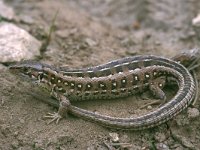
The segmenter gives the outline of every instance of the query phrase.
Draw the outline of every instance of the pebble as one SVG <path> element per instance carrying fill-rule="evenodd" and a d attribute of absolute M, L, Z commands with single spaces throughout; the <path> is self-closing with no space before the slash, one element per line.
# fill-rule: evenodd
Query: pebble
<path fill-rule="evenodd" d="M 152 110 L 154 108 L 150 105 L 148 106 L 147 107 L 148 110 Z"/>
<path fill-rule="evenodd" d="M 8 62 L 12 62 L 30 59 L 34 59 L 35 57 L 40 55 L 40 52 L 41 42 L 36 39 L 32 36 L 26 31 L 20 28 L 13 24 L 9 23 L 2 23 L 4 22 L 0 23 L 0 62 L 4 62 L 2 63 Z"/>
<path fill-rule="evenodd" d="M 85 41 L 89 46 L 96 46 L 97 44 L 97 42 L 89 38 L 86 38 Z"/>
<path fill-rule="evenodd" d="M 175 120 L 178 126 L 185 126 L 190 124 L 190 119 L 182 114 L 181 114 L 177 116 L 176 116 Z"/>
<path fill-rule="evenodd" d="M 0 64 L 0 71 L 2 71 L 6 70 L 6 67 L 4 65 Z"/>
<path fill-rule="evenodd" d="M 11 127 L 8 125 L 4 124 L 0 126 L 0 130 L 2 131 L 0 131 L 2 135 L 4 135 L 6 138 L 11 132 Z"/>
<path fill-rule="evenodd" d="M 176 134 L 176 131 L 172 133 L 174 137 L 176 140 L 176 141 L 180 141 L 178 142 L 183 146 L 188 148 L 189 149 L 195 149 L 195 147 L 190 138 L 187 138 L 183 136 L 178 134 L 177 132 Z M 181 146 L 176 146 L 179 147 Z"/>
<path fill-rule="evenodd" d="M 187 112 L 188 116 L 188 118 L 193 119 L 199 117 L 200 114 L 198 109 L 196 108 L 188 108 Z"/>
<path fill-rule="evenodd" d="M 192 20 L 192 24 L 194 28 L 193 28 L 195 32 L 195 34 L 199 39 L 200 37 L 200 14 L 199 14 L 194 18 Z"/>
<path fill-rule="evenodd" d="M 57 35 L 61 38 L 67 38 L 72 35 L 73 35 L 78 32 L 78 29 L 76 28 L 72 28 L 74 29 L 65 29 L 56 31 L 56 35 Z"/>
<path fill-rule="evenodd" d="M 176 146 L 175 150 L 183 150 L 183 147 L 181 146 L 177 147 Z"/>
<path fill-rule="evenodd" d="M 165 141 L 166 139 L 166 137 L 164 133 L 157 132 L 154 137 L 156 141 L 161 142 Z"/>
<path fill-rule="evenodd" d="M 200 14 L 199 14 L 194 18 L 192 20 L 192 25 L 198 27 L 200 27 Z"/>
<path fill-rule="evenodd" d="M 12 20 L 16 17 L 14 12 L 13 8 L 8 6 L 1 0 L 0 1 L 0 17 L 5 18 L 9 20 Z"/>
<path fill-rule="evenodd" d="M 183 145 L 188 148 L 192 149 L 196 148 L 195 147 L 189 140 L 184 137 L 181 137 L 182 145 Z"/>
<path fill-rule="evenodd" d="M 32 143 L 34 143 L 34 148 L 37 149 L 42 149 L 43 145 L 43 141 L 39 139 L 40 140 L 36 140 Z"/>
<path fill-rule="evenodd" d="M 166 144 L 162 143 L 157 143 L 156 145 L 156 149 L 161 150 L 170 150 L 168 146 Z"/>
<path fill-rule="evenodd" d="M 13 149 L 18 149 L 20 144 L 19 143 L 17 140 L 13 140 L 15 141 L 12 141 L 11 145 Z"/>
<path fill-rule="evenodd" d="M 57 140 L 56 143 L 58 143 L 62 145 L 67 144 L 74 141 L 74 138 L 72 136 L 68 135 L 61 135 L 55 140 Z"/>
<path fill-rule="evenodd" d="M 119 135 L 118 134 L 113 132 L 114 133 L 109 133 L 109 135 L 111 139 L 111 141 L 116 142 L 120 141 L 119 140 Z"/>

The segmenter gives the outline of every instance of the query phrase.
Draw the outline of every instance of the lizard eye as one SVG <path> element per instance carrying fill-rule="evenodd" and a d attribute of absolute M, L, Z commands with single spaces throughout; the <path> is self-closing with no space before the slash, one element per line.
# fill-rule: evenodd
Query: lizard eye
<path fill-rule="evenodd" d="M 28 72 L 28 68 L 23 68 L 23 72 L 26 73 Z"/>

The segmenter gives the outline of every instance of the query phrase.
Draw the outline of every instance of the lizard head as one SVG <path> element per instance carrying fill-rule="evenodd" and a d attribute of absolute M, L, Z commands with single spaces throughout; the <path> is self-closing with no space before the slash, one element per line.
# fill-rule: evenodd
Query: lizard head
<path fill-rule="evenodd" d="M 12 73 L 22 75 L 24 77 L 28 77 L 34 80 L 40 80 L 44 77 L 41 76 L 43 76 L 42 71 L 43 73 L 43 68 L 48 65 L 44 64 L 42 64 L 38 62 L 34 61 L 24 61 L 17 63 L 9 66 L 10 73 L 11 71 Z"/>
<path fill-rule="evenodd" d="M 194 70 L 193 69 L 198 67 L 199 65 L 200 67 L 200 49 L 196 48 L 188 50 L 182 50 L 180 54 L 179 54 L 174 57 L 172 57 L 172 59 L 178 62 L 179 62 L 190 70 Z"/>

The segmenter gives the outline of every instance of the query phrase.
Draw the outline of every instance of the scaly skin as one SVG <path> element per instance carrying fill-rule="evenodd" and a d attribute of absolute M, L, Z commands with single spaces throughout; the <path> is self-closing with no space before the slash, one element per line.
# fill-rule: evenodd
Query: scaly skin
<path fill-rule="evenodd" d="M 25 61 L 11 66 L 10 69 L 13 73 L 19 73 L 38 81 L 40 85 L 46 88 L 55 97 L 60 101 L 60 105 L 58 113 L 46 117 L 52 118 L 58 122 L 61 117 L 65 115 L 67 111 L 82 118 L 97 122 L 105 126 L 116 128 L 136 130 L 153 127 L 165 122 L 175 116 L 190 105 L 195 96 L 196 90 L 196 84 L 190 72 L 182 65 L 170 59 L 150 55 L 145 56 L 138 56 L 125 58 L 113 61 L 106 64 L 89 68 L 75 69 L 56 68 L 48 65 L 35 62 Z M 69 101 L 83 100 L 106 99 L 110 99 L 122 97 L 126 97 L 135 93 L 142 92 L 148 89 L 157 97 L 161 99 L 165 99 L 165 95 L 162 89 L 165 84 L 165 80 L 169 77 L 174 79 L 178 83 L 179 89 L 176 95 L 171 100 L 160 107 L 158 109 L 147 114 L 132 118 L 118 118 L 94 113 L 71 105 Z"/>

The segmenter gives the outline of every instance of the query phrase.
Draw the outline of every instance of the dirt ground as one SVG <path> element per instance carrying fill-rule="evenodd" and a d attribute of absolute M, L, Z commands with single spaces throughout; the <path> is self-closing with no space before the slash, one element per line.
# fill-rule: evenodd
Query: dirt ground
<path fill-rule="evenodd" d="M 119 58 L 141 54 L 151 54 L 169 57 L 175 56 L 180 50 L 200 47 L 199 36 L 200 38 L 200 30 L 192 25 L 192 20 L 199 12 L 200 4 L 198 0 L 163 0 L 159 1 L 147 0 L 125 0 L 121 1 L 109 0 L 83 1 L 81 0 L 9 0 L 5 3 L 13 7 L 19 18 L 11 22 L 23 28 L 39 40 L 43 42 L 47 41 L 50 28 L 53 18 L 57 14 L 54 27 L 50 41 L 47 46 L 42 49 L 39 61 L 55 65 L 65 65 L 71 68 L 79 68 L 101 64 Z M 39 150 L 62 150 L 69 149 L 106 150 L 123 149 L 138 150 L 173 149 L 178 150 L 187 149 L 196 150 L 200 149 L 200 118 L 190 119 L 187 114 L 187 110 L 168 122 L 157 127 L 151 129 L 140 131 L 125 131 L 106 128 L 94 123 L 70 115 L 64 119 L 57 125 L 53 123 L 48 125 L 46 120 L 42 117 L 49 112 L 55 112 L 55 108 L 39 100 L 42 99 L 50 99 L 50 96 L 28 82 L 24 81 L 9 73 L 8 68 L 4 65 L 0 65 L 0 128 L 0 149 L 5 150 L 15 149 L 26 150 L 32 149 Z M 114 116 L 128 117 L 140 114 L 146 112 L 146 108 L 142 110 L 138 108 L 154 99 L 147 93 L 117 100 L 106 100 L 79 102 L 73 104 L 82 108 Z M 176 94 L 176 89 L 170 87 L 166 89 L 168 100 Z M 198 110 L 200 109 L 199 99 L 195 105 Z M 113 134 L 120 138 L 116 143 Z M 200 74 L 197 69 L 198 79 Z"/>

